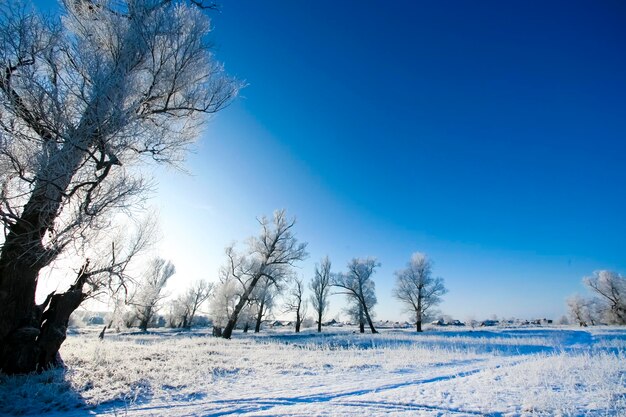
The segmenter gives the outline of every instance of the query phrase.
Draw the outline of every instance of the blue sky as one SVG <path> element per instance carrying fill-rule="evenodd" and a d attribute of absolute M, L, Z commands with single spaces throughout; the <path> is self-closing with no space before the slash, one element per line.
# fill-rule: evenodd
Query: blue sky
<path fill-rule="evenodd" d="M 254 217 L 283 207 L 298 218 L 297 235 L 309 244 L 311 256 L 299 272 L 310 279 L 315 261 L 328 254 L 339 272 L 351 257 L 377 256 L 382 265 L 375 277 L 379 297 L 378 318 L 400 319 L 402 310 L 392 298 L 393 272 L 404 266 L 413 251 L 429 253 L 450 291 L 440 309 L 456 317 L 558 317 L 565 313 L 565 297 L 583 290 L 580 279 L 598 268 L 626 272 L 625 169 L 626 133 L 626 4 L 619 1 L 552 2 L 370 1 L 270 2 L 223 2 L 222 12 L 213 14 L 216 55 L 231 74 L 249 83 L 235 103 L 219 114 L 210 123 L 189 159 L 190 177 L 175 172 L 157 173 L 161 185 L 153 200 L 160 209 L 163 226 L 162 255 L 173 259 L 179 269 L 179 284 L 200 277 L 216 279 L 224 245 L 257 232 Z M 338 313 L 343 302 L 338 295 L 331 302 Z"/>

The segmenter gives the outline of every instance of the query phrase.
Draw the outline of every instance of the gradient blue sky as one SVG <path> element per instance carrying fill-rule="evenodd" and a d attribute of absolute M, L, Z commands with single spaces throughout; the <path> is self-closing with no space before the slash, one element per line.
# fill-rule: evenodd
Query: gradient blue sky
<path fill-rule="evenodd" d="M 401 309 L 391 296 L 394 271 L 404 266 L 413 251 L 426 252 L 435 262 L 434 273 L 443 277 L 450 291 L 440 309 L 454 317 L 558 317 L 565 313 L 565 297 L 582 290 L 581 278 L 600 268 L 626 272 L 626 168 L 626 3 L 619 1 L 480 1 L 321 1 L 223 2 L 222 11 L 213 15 L 216 54 L 231 74 L 249 83 L 234 104 L 213 118 L 189 159 L 190 177 L 176 172 L 157 172 L 160 187 L 153 201 L 160 209 L 163 226 L 162 255 L 173 259 L 179 271 L 175 287 L 200 277 L 216 279 L 225 244 L 257 232 L 254 217 L 283 207 L 298 218 L 297 235 L 309 244 L 310 257 L 299 271 L 309 280 L 315 262 L 328 253 L 337 272 L 353 257 L 376 256 L 383 265 L 376 274 L 379 319 L 400 319 Z M 331 301 L 337 313 L 344 301 L 337 295 Z"/>

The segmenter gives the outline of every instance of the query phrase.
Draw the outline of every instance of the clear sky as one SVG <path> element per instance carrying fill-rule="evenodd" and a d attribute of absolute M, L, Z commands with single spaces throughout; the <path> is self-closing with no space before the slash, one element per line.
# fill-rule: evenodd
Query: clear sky
<path fill-rule="evenodd" d="M 225 245 L 257 232 L 255 217 L 283 207 L 298 219 L 297 235 L 309 244 L 310 257 L 299 272 L 309 280 L 315 261 L 328 254 L 336 271 L 341 271 L 351 257 L 376 256 L 383 265 L 375 276 L 378 297 L 377 316 L 383 319 L 405 319 L 391 295 L 394 271 L 404 266 L 413 251 L 425 252 L 435 261 L 434 273 L 443 277 L 449 290 L 440 310 L 459 319 L 515 316 L 556 318 L 565 313 L 565 298 L 582 290 L 581 278 L 600 268 L 626 273 L 626 168 L 626 3 L 619 1 L 393 1 L 283 1 L 223 2 L 221 13 L 213 13 L 215 52 L 229 73 L 248 83 L 235 103 L 212 119 L 187 165 L 192 175 L 158 171 L 159 188 L 152 201 L 160 208 L 163 233 L 161 255 L 174 261 L 179 272 L 171 285 L 181 287 L 194 278 L 216 279 Z M 344 301 L 337 295 L 330 301 L 337 313 Z"/>

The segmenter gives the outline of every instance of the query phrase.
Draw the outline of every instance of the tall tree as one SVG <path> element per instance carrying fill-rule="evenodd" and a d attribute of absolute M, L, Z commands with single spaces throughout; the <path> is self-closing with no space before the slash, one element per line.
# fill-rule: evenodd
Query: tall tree
<path fill-rule="evenodd" d="M 217 112 L 236 95 L 238 84 L 224 75 L 221 65 L 213 59 L 207 37 L 210 27 L 208 18 L 200 8 L 201 0 L 129 0 L 123 1 L 63 0 L 63 20 L 50 21 L 18 2 L 1 2 L 0 7 L 0 178 L 0 220 L 6 234 L 0 250 L 0 364 L 17 363 L 2 371 L 11 373 L 28 372 L 37 369 L 42 346 L 38 343 L 43 325 L 35 297 L 39 273 L 63 252 L 86 242 L 85 236 L 109 228 L 114 210 L 128 207 L 140 199 L 149 184 L 136 166 L 149 160 L 177 165 L 182 161 L 187 147 L 197 135 L 206 114 Z"/>
<path fill-rule="evenodd" d="M 138 288 L 137 292 L 130 303 L 134 308 L 136 317 L 139 322 L 139 328 L 145 332 L 158 311 L 160 302 L 167 296 L 162 292 L 168 281 L 175 273 L 175 266 L 170 262 L 158 257 L 150 261 Z"/>
<path fill-rule="evenodd" d="M 341 289 L 340 293 L 347 295 L 355 305 L 359 313 L 360 321 L 360 331 L 364 333 L 364 320 L 368 324 L 372 333 L 377 333 L 372 320 L 372 316 L 371 312 L 377 301 L 375 293 L 375 284 L 372 278 L 373 273 L 380 265 L 375 258 L 368 257 L 364 259 L 360 258 L 354 258 L 348 264 L 348 273 L 337 273 L 333 278 L 332 285 Z"/>
<path fill-rule="evenodd" d="M 441 302 L 441 296 L 447 292 L 442 278 L 432 276 L 432 261 L 424 254 L 416 252 L 412 256 L 406 268 L 395 272 L 396 280 L 396 286 L 393 291 L 394 297 L 403 303 L 408 310 L 413 313 L 416 321 L 416 328 L 417 332 L 422 332 L 422 323 L 429 309 Z"/>
<path fill-rule="evenodd" d="M 322 259 L 320 263 L 315 265 L 315 275 L 309 286 L 313 293 L 310 298 L 313 308 L 317 314 L 317 331 L 321 332 L 324 315 L 328 307 L 331 282 L 331 262 L 327 255 Z"/>
<path fill-rule="evenodd" d="M 305 259 L 309 255 L 306 251 L 306 243 L 299 243 L 292 232 L 295 225 L 295 219 L 288 219 L 284 210 L 279 210 L 274 213 L 272 221 L 265 216 L 258 220 L 262 228 L 259 236 L 250 238 L 248 242 L 248 249 L 244 253 L 238 254 L 233 247 L 226 248 L 227 262 L 222 271 L 225 280 L 238 283 L 239 298 L 235 305 L 222 334 L 223 337 L 229 339 L 237 323 L 239 315 L 246 304 L 251 298 L 252 293 L 261 280 L 265 279 L 274 285 L 279 285 L 289 274 L 290 268 L 298 261 Z"/>

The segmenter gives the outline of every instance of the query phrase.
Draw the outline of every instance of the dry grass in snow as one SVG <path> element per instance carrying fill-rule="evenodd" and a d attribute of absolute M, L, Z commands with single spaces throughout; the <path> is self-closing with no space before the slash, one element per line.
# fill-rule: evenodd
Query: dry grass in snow
<path fill-rule="evenodd" d="M 428 332 L 420 335 L 404 331 L 392 331 L 377 335 L 361 335 L 338 331 L 295 335 L 283 332 L 244 336 L 239 334 L 229 341 L 195 333 L 175 333 L 111 335 L 101 342 L 91 333 L 70 336 L 61 350 L 68 369 L 23 377 L 2 377 L 0 384 L 0 413 L 19 414 L 53 413 L 70 416 L 85 415 L 83 410 L 105 415 L 230 415 L 479 415 L 626 415 L 626 330 L 517 330 Z"/>

